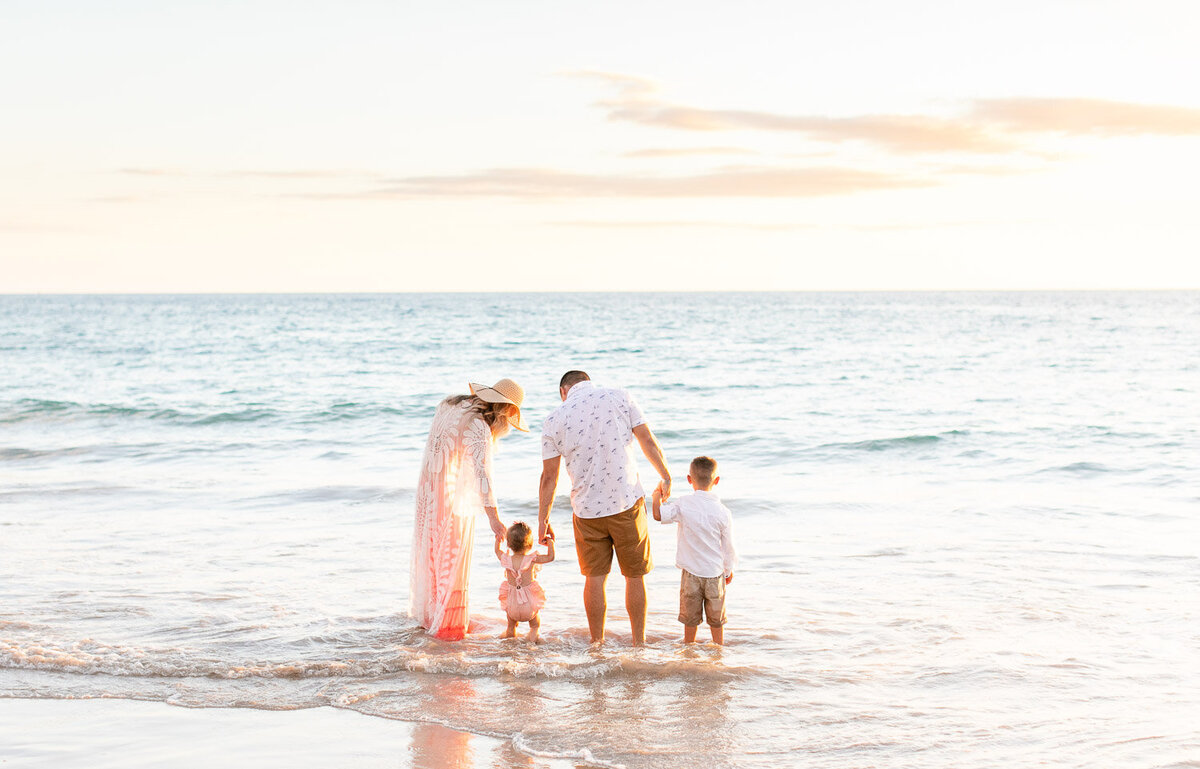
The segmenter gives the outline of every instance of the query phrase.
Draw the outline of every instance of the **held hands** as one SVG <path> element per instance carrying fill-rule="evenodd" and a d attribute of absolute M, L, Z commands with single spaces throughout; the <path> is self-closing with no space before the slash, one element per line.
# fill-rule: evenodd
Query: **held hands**
<path fill-rule="evenodd" d="M 539 543 L 544 545 L 555 540 L 554 532 L 551 524 L 547 521 L 542 529 L 541 535 L 539 539 Z"/>
<path fill-rule="evenodd" d="M 665 500 L 670 498 L 671 484 L 671 479 L 660 480 L 660 481 L 655 488 L 652 496 L 657 497 L 660 501 Z"/>

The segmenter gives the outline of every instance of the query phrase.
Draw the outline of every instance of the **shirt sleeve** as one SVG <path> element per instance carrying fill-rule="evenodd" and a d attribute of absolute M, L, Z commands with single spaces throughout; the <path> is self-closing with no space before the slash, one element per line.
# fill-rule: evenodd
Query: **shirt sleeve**
<path fill-rule="evenodd" d="M 465 432 L 464 439 L 474 472 L 481 500 L 484 507 L 496 508 L 496 500 L 492 480 L 492 465 L 493 443 L 491 432 L 481 418 L 473 421 Z"/>
<path fill-rule="evenodd" d="M 646 421 L 642 411 L 632 396 L 627 392 L 623 391 L 625 403 L 628 415 L 630 427 L 631 429 L 645 423 Z"/>
<path fill-rule="evenodd" d="M 680 516 L 681 510 L 680 506 L 678 502 L 669 501 L 660 504 L 660 522 L 664 524 L 672 523 L 678 520 Z"/>
<path fill-rule="evenodd" d="M 732 519 L 727 510 L 725 521 L 721 531 L 721 536 L 723 563 L 724 576 L 728 577 L 732 573 L 734 568 L 737 564 L 737 556 L 733 541 L 732 532 Z"/>
<path fill-rule="evenodd" d="M 542 454 L 542 460 L 552 459 L 556 457 L 561 456 L 561 452 L 553 436 L 544 431 L 541 438 Z"/>

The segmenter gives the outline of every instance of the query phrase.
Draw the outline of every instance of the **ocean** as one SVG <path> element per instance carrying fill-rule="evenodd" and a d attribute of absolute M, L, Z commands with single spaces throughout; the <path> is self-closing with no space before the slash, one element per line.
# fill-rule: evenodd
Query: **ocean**
<path fill-rule="evenodd" d="M 0 698 L 127 698 L 203 708 L 297 709 L 328 706 L 503 738 L 523 754 L 626 769 L 682 767 L 1198 767 L 1200 756 L 1200 293 L 415 294 L 410 295 L 0 296 Z M 495 476 L 502 519 L 535 521 L 542 418 L 557 405 L 558 376 L 579 367 L 601 385 L 625 387 L 644 409 L 683 494 L 688 460 L 705 453 L 720 461 L 718 491 L 733 514 L 740 563 L 728 592 L 727 646 L 681 644 L 674 529 L 653 523 L 647 646 L 631 648 L 619 575 L 609 582 L 609 643 L 589 646 L 563 477 L 554 513 L 560 558 L 543 569 L 542 646 L 497 640 L 505 622 L 495 594 L 502 575 L 479 516 L 471 591 L 474 632 L 459 644 L 428 639 L 406 616 L 414 489 L 429 421 L 442 397 L 508 376 L 524 385 L 530 434 L 512 433 L 497 445 Z M 642 461 L 647 492 L 655 473 Z"/>

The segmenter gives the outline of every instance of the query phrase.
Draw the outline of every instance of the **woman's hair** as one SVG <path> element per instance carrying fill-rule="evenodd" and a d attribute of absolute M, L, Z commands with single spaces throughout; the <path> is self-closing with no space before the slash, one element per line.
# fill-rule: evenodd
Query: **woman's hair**
<path fill-rule="evenodd" d="M 531 528 L 523 522 L 514 522 L 508 529 L 506 537 L 508 548 L 514 552 L 526 552 L 533 547 L 533 538 Z"/>
<path fill-rule="evenodd" d="M 501 402 L 497 403 L 490 403 L 470 394 L 449 396 L 445 402 L 451 405 L 457 405 L 464 402 L 470 402 L 470 409 L 478 414 L 488 426 L 494 438 L 498 438 L 508 433 L 510 427 L 509 418 L 512 409 L 517 408 L 510 404 Z"/>

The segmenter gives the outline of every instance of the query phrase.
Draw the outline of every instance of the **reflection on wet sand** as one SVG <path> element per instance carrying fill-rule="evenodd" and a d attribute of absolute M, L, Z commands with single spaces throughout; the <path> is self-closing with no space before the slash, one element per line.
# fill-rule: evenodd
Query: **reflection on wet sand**
<path fill-rule="evenodd" d="M 470 769 L 475 766 L 471 734 L 459 732 L 437 724 L 419 723 L 414 729 L 412 737 L 411 754 L 411 766 L 415 769 Z"/>

